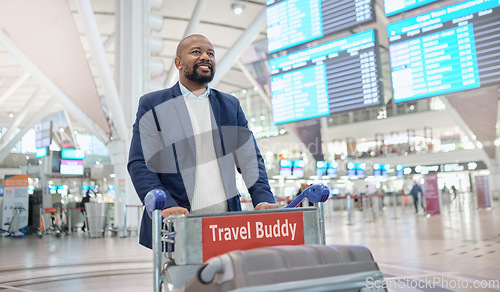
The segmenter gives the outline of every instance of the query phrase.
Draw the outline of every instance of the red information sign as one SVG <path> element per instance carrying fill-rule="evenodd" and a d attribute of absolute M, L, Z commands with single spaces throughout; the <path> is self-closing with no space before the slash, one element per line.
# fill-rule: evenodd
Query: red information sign
<path fill-rule="evenodd" d="M 491 207 L 491 199 L 489 187 L 488 176 L 475 176 L 476 189 L 477 197 L 478 208 L 487 208 Z"/>
<path fill-rule="evenodd" d="M 281 213 L 258 214 L 215 217 L 208 217 L 202 218 L 202 238 L 203 262 L 215 256 L 234 250 L 244 250 L 261 247 L 281 245 L 299 245 L 304 244 L 304 233 L 303 212 L 279 212 Z"/>
<path fill-rule="evenodd" d="M 440 193 L 437 181 L 438 177 L 437 178 L 437 173 L 430 173 L 425 175 L 424 194 L 425 196 L 427 213 L 432 215 L 436 214 L 440 214 L 440 204 L 439 199 Z"/>

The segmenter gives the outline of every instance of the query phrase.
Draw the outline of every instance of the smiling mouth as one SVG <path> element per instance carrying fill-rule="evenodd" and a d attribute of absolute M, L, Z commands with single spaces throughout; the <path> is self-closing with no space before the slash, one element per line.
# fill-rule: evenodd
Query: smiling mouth
<path fill-rule="evenodd" d="M 204 70 L 212 70 L 212 69 L 211 65 L 207 64 L 197 64 L 196 67 L 201 69 Z"/>

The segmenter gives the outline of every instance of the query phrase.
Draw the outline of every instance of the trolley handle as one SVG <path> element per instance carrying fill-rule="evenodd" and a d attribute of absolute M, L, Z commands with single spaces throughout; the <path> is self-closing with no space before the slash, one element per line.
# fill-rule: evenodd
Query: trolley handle
<path fill-rule="evenodd" d="M 165 209 L 167 202 L 167 197 L 165 191 L 164 191 L 160 189 L 153 189 L 146 194 L 144 201 L 148 215 L 151 219 L 154 210 L 161 210 Z"/>
<path fill-rule="evenodd" d="M 312 185 L 307 188 L 288 205 L 284 208 L 293 208 L 300 204 L 303 200 L 307 198 L 310 202 L 315 203 L 324 202 L 328 200 L 330 193 L 328 187 L 324 185 L 320 184 L 314 184 L 316 185 Z"/>

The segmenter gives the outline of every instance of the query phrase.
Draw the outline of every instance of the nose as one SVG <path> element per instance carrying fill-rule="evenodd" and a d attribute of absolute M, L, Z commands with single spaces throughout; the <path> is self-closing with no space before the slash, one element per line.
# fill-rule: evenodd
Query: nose
<path fill-rule="evenodd" d="M 206 52 L 203 52 L 200 57 L 200 59 L 207 60 L 211 59 L 210 58 Z"/>

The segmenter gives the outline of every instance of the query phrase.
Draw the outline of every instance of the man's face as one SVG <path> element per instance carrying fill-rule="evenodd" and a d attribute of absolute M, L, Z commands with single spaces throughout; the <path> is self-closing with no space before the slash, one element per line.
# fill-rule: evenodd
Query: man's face
<path fill-rule="evenodd" d="M 215 52 L 210 42 L 205 37 L 194 36 L 193 37 L 186 39 L 184 44 L 182 53 L 180 59 L 180 68 L 181 72 L 187 79 L 200 84 L 206 84 L 213 80 L 215 72 Z"/>

